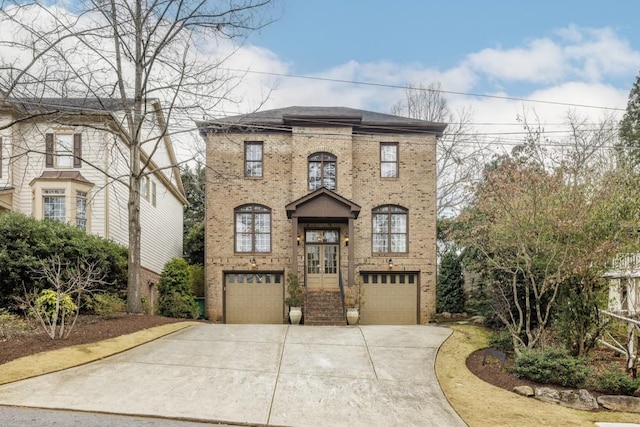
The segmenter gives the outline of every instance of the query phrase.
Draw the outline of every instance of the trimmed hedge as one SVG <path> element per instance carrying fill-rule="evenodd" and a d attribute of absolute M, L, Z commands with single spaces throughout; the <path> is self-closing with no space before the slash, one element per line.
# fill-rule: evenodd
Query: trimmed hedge
<path fill-rule="evenodd" d="M 158 310 L 160 315 L 178 318 L 191 318 L 196 319 L 198 316 L 198 307 L 193 295 L 191 274 L 188 263 L 183 258 L 174 258 L 166 263 L 161 274 L 158 284 L 159 297 Z"/>
<path fill-rule="evenodd" d="M 522 352 L 516 360 L 514 365 L 513 372 L 516 377 L 530 380 L 535 382 L 547 384 L 555 384 L 567 387 L 573 387 L 578 388 L 583 386 L 590 372 L 585 359 L 581 357 L 571 357 L 564 348 L 553 347 L 549 347 L 542 350 L 535 349 Z"/>
<path fill-rule="evenodd" d="M 0 305 L 9 306 L 13 303 L 13 296 L 22 296 L 24 293 L 23 284 L 28 292 L 36 288 L 46 288 L 46 284 L 35 281 L 33 270 L 39 267 L 41 261 L 53 255 L 59 255 L 63 260 L 73 263 L 82 258 L 90 262 L 97 262 L 99 268 L 106 274 L 105 281 L 115 284 L 108 291 L 121 291 L 126 289 L 127 277 L 127 249 L 119 244 L 85 232 L 70 225 L 55 221 L 40 220 L 18 213 L 0 214 Z"/>

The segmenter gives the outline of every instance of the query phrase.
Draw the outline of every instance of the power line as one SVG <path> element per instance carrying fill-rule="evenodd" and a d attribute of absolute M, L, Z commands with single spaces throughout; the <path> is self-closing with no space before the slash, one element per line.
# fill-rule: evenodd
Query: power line
<path fill-rule="evenodd" d="M 535 103 L 597 109 L 616 111 L 625 111 L 624 108 L 600 106 L 562 102 L 558 101 L 539 100 L 516 97 L 497 95 L 482 94 L 467 92 L 451 91 L 440 89 L 416 87 L 382 83 L 370 82 L 322 77 L 270 72 L 251 70 L 243 70 L 231 68 L 225 68 L 229 71 L 263 75 L 320 81 L 378 87 L 398 89 L 408 89 L 426 91 L 430 91 L 449 94 L 485 98 L 518 101 L 528 103 Z"/>

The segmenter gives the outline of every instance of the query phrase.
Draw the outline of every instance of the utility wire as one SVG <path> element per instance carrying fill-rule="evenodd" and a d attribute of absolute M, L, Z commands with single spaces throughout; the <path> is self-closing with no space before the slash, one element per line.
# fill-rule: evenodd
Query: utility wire
<path fill-rule="evenodd" d="M 584 104 L 570 103 L 557 101 L 539 100 L 516 97 L 497 95 L 482 94 L 467 92 L 451 91 L 440 89 L 417 87 L 407 85 L 403 86 L 399 85 L 353 80 L 339 79 L 314 76 L 309 76 L 281 73 L 251 70 L 243 70 L 231 68 L 226 68 L 227 71 L 240 72 L 252 74 L 301 79 L 358 85 L 398 89 L 408 89 L 426 91 L 430 91 L 449 94 L 485 98 L 518 101 L 528 103 L 535 103 L 576 107 L 608 110 L 617 111 L 625 111 L 625 108 L 599 106 Z"/>

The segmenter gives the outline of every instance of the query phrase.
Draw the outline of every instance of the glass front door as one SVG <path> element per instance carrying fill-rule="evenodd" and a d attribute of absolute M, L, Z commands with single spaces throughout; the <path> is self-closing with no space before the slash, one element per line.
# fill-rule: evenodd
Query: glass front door
<path fill-rule="evenodd" d="M 307 230 L 305 234 L 305 267 L 307 286 L 310 288 L 338 288 L 339 234 L 338 230 Z"/>

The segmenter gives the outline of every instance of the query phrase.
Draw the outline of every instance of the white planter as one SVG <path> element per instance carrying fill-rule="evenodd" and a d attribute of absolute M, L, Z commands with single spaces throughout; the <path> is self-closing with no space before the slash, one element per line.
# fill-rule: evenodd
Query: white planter
<path fill-rule="evenodd" d="M 295 307 L 290 307 L 289 316 L 292 325 L 293 324 L 297 325 L 300 323 L 302 316 L 302 309 L 301 307 L 297 307 L 293 306 Z"/>
<path fill-rule="evenodd" d="M 358 323 L 359 317 L 359 312 L 358 308 L 347 308 L 347 319 L 348 325 L 355 325 Z"/>

